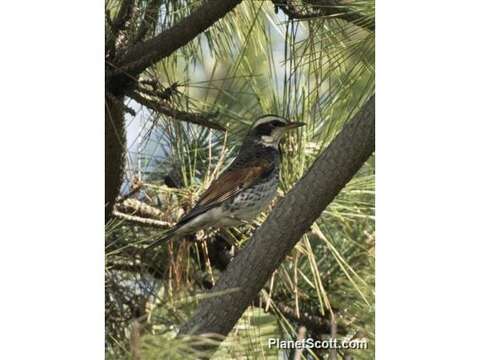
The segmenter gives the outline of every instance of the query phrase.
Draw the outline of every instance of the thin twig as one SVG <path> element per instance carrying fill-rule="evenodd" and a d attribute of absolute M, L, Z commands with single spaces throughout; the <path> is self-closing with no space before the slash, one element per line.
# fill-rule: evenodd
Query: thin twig
<path fill-rule="evenodd" d="M 161 100 L 170 100 L 170 98 L 174 95 L 172 94 L 179 93 L 177 89 L 179 85 L 178 82 L 175 82 L 170 86 L 162 90 L 158 90 L 158 85 L 150 82 L 145 84 L 149 85 L 152 89 L 153 90 L 147 89 L 144 87 L 137 87 L 137 91 L 143 94 L 157 98 Z"/>
<path fill-rule="evenodd" d="M 123 213 L 117 210 L 113 210 L 112 214 L 116 217 L 127 221 L 134 222 L 139 224 L 153 226 L 163 228 L 168 228 L 172 226 L 174 225 L 170 223 L 165 221 L 148 218 L 144 218 L 139 216 L 131 215 Z"/>
<path fill-rule="evenodd" d="M 298 331 L 297 340 L 298 341 L 302 342 L 305 338 L 306 330 L 305 326 L 300 326 Z M 303 351 L 303 347 L 299 347 L 301 348 L 296 348 L 294 356 L 294 360 L 301 360 Z"/>
<path fill-rule="evenodd" d="M 367 29 L 371 31 L 375 31 L 375 23 L 371 21 L 366 22 L 367 18 L 363 15 L 353 10 L 334 0 L 325 0 L 316 2 L 315 5 L 318 10 L 315 11 L 305 12 L 298 9 L 295 4 L 288 0 L 272 0 L 273 4 L 284 12 L 290 19 L 303 20 L 308 20 L 318 18 L 337 18 L 342 19 L 355 25 Z"/>
<path fill-rule="evenodd" d="M 138 179 L 134 179 L 134 182 L 129 192 L 126 194 L 118 197 L 117 200 L 118 203 L 122 203 L 125 200 L 129 198 L 135 194 L 142 189 L 143 185 L 144 185 L 142 181 Z"/>
<path fill-rule="evenodd" d="M 162 215 L 162 211 L 154 206 L 151 206 L 137 199 L 131 198 L 123 200 L 123 202 L 119 202 L 115 204 L 115 208 L 119 211 L 125 213 L 142 217 L 151 218 L 157 220 L 159 220 Z"/>
<path fill-rule="evenodd" d="M 337 325 L 335 316 L 332 310 L 330 311 L 331 319 L 331 333 L 330 331 L 331 339 L 334 340 L 335 340 L 337 335 Z M 337 358 L 337 351 L 335 347 L 332 347 L 329 351 L 329 360 L 336 360 Z"/>

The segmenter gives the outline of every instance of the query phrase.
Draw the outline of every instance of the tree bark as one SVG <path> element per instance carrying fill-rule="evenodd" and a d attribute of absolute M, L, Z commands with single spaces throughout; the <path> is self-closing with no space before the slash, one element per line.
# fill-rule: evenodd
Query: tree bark
<path fill-rule="evenodd" d="M 217 334 L 226 336 L 247 308 L 252 303 L 263 286 L 301 237 L 340 191 L 355 174 L 374 151 L 375 98 L 372 96 L 314 163 L 307 173 L 275 208 L 262 226 L 256 231 L 246 247 L 235 257 L 217 283 L 210 291 L 219 294 L 207 298 L 200 303 L 192 318 L 181 327 L 179 335 Z M 208 345 L 207 350 L 216 351 L 216 345 Z"/>
<path fill-rule="evenodd" d="M 122 106 L 123 98 L 105 97 L 105 223 L 111 218 L 114 203 L 119 194 L 123 176 L 124 164 L 124 157 L 126 141 L 126 137 L 124 123 L 124 112 Z"/>

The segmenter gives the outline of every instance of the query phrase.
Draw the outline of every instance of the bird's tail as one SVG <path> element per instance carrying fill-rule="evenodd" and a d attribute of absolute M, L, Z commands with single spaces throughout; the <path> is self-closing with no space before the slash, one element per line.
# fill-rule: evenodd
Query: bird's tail
<path fill-rule="evenodd" d="M 174 236 L 178 228 L 179 227 L 175 226 L 169 230 L 165 233 L 158 239 L 154 241 L 154 242 L 150 244 L 144 249 L 145 251 L 149 250 L 170 239 Z"/>

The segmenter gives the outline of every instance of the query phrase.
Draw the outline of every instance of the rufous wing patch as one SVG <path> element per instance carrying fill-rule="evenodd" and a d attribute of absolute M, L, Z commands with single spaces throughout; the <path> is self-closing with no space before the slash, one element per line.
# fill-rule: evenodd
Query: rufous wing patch
<path fill-rule="evenodd" d="M 247 188 L 257 181 L 262 175 L 270 170 L 271 165 L 264 161 L 259 161 L 251 166 L 230 171 L 224 173 L 212 183 L 199 200 L 198 205 L 207 205 L 213 202 L 220 202 L 226 200 L 243 189 Z"/>
<path fill-rule="evenodd" d="M 234 196 L 244 189 L 249 187 L 265 174 L 272 170 L 273 166 L 274 165 L 264 160 L 257 160 L 250 166 L 226 171 L 218 178 L 212 182 L 208 189 L 204 192 L 194 208 L 188 213 L 183 216 L 179 223 L 184 223 L 213 207 Z"/>

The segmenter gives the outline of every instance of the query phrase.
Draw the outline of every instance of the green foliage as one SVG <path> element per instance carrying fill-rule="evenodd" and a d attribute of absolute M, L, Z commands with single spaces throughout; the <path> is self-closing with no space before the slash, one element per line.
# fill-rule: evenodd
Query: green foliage
<path fill-rule="evenodd" d="M 193 112 L 218 112 L 217 121 L 229 129 L 225 134 L 198 126 L 180 122 L 144 109 L 137 114 L 141 127 L 137 152 L 129 153 L 127 179 L 136 174 L 143 178 L 148 198 L 161 198 L 162 221 L 175 222 L 184 210 L 190 208 L 203 190 L 231 161 L 251 122 L 262 113 L 276 113 L 308 124 L 290 135 L 282 145 L 283 157 L 280 196 L 294 185 L 353 115 L 374 92 L 374 34 L 341 19 L 331 18 L 299 22 L 290 20 L 268 2 L 243 1 L 234 11 L 183 48 L 142 74 L 141 81 L 154 80 L 166 88 L 177 81 L 180 85 L 169 101 L 176 108 Z M 347 353 L 358 359 L 372 359 L 374 352 L 375 181 L 373 156 L 330 205 L 266 284 L 262 296 L 262 309 L 251 306 L 214 356 L 219 359 L 277 359 L 278 350 L 266 347 L 268 337 L 296 338 L 301 323 L 282 313 L 279 304 L 300 313 L 308 313 L 335 323 L 339 338 L 349 335 L 368 339 L 369 348 L 365 350 L 339 351 L 337 355 L 344 359 Z M 132 356 L 132 319 L 141 318 L 142 328 L 139 348 L 143 358 L 192 359 L 200 356 L 191 349 L 191 343 L 202 339 L 176 339 L 175 334 L 180 325 L 192 312 L 207 283 L 214 283 L 221 273 L 209 262 L 207 242 L 215 236 L 214 230 L 198 234 L 196 242 L 169 243 L 154 251 L 149 263 L 138 255 L 144 246 L 162 234 L 161 229 L 116 220 L 107 227 L 106 276 L 107 291 L 107 354 L 112 359 Z M 184 1 L 163 1 L 155 32 L 160 32 L 186 16 L 200 2 Z M 267 214 L 263 214 L 250 226 L 221 233 L 241 247 L 249 238 L 253 230 L 262 223 Z M 374 16 L 374 1 L 362 1 L 355 5 L 369 20 Z M 178 177 L 182 186 L 176 190 L 165 186 L 163 180 L 167 174 Z M 119 265 L 138 265 L 138 271 L 118 271 Z M 307 336 L 325 338 L 332 334 L 317 333 L 307 328 Z M 304 351 L 304 357 L 321 358 L 326 354 Z M 136 301 L 143 296 L 145 300 L 140 308 L 127 310 Z M 130 296 L 140 284 L 148 284 L 148 291 L 143 287 L 137 297 Z M 114 14 L 118 2 L 106 1 Z M 133 101 L 127 105 L 139 108 Z"/>

